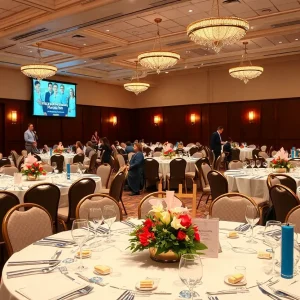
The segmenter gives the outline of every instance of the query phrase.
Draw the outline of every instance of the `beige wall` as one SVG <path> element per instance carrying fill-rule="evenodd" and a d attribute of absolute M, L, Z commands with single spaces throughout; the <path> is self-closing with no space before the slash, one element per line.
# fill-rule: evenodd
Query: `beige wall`
<path fill-rule="evenodd" d="M 128 108 L 134 108 L 133 95 L 124 90 L 122 86 L 118 86 L 96 82 L 91 80 L 87 80 L 74 77 L 54 76 L 52 80 L 58 80 L 77 83 L 77 103 L 79 104 L 99 106 L 117 107 Z M 10 99 L 29 100 L 31 99 L 31 86 L 30 79 L 23 75 L 18 69 L 4 68 L 0 67 L 0 98 Z"/>
<path fill-rule="evenodd" d="M 170 72 L 169 74 L 163 74 L 147 77 L 149 83 L 152 83 L 152 87 L 148 91 L 141 94 L 136 98 L 136 107 L 166 106 L 202 103 L 227 102 L 234 101 L 271 99 L 296 97 L 300 97 L 300 58 L 295 56 L 286 58 L 284 60 L 257 62 L 265 68 L 265 70 L 261 77 L 252 80 L 246 84 L 239 80 L 232 78 L 228 73 L 229 66 L 224 66 L 216 68 L 204 69 L 199 69 L 177 73 Z"/>

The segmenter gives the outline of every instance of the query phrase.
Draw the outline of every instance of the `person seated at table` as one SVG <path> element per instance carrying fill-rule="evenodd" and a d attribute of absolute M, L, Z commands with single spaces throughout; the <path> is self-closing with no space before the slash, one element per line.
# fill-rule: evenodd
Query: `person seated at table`
<path fill-rule="evenodd" d="M 229 162 L 232 160 L 232 149 L 231 147 L 232 139 L 229 137 L 227 141 L 223 146 L 223 151 L 226 155 L 226 159 L 228 163 Z"/>
<path fill-rule="evenodd" d="M 118 150 L 122 149 L 121 148 L 119 141 L 115 141 L 114 144 L 115 148 Z"/>
<path fill-rule="evenodd" d="M 81 142 L 79 141 L 77 141 L 75 145 L 76 147 L 76 154 L 84 154 L 83 150 L 83 146 Z"/>
<path fill-rule="evenodd" d="M 90 141 L 89 140 L 86 144 L 85 154 L 88 158 L 90 153 L 90 152 L 94 150 L 94 147 L 92 142 Z"/>
<path fill-rule="evenodd" d="M 96 145 L 99 143 L 100 139 L 98 135 L 98 133 L 99 132 L 95 131 L 91 138 L 91 142 Z"/>
<path fill-rule="evenodd" d="M 42 150 L 42 153 L 45 153 L 49 152 L 49 147 L 45 144 Z"/>
<path fill-rule="evenodd" d="M 99 149 L 101 153 L 100 157 L 101 156 L 102 157 L 101 162 L 102 164 L 107 163 L 109 163 L 111 158 L 112 151 L 113 151 L 109 141 L 106 137 L 104 137 L 100 139 L 100 145 Z"/>
<path fill-rule="evenodd" d="M 120 143 L 121 148 L 125 151 L 126 146 L 127 145 L 123 142 Z"/>
<path fill-rule="evenodd" d="M 131 190 L 132 191 L 131 196 L 138 195 L 140 194 L 140 189 L 142 185 L 143 175 L 144 157 L 142 152 L 143 146 L 139 143 L 134 143 L 134 146 L 133 146 L 135 154 L 132 157 L 129 164 L 128 169 L 128 175 L 127 179 L 128 185 Z"/>
<path fill-rule="evenodd" d="M 125 152 L 128 154 L 134 152 L 134 147 L 133 147 L 131 142 L 129 141 L 126 142 Z"/>
<path fill-rule="evenodd" d="M 64 147 L 62 143 L 63 142 L 59 142 L 57 148 L 57 149 L 62 150 L 64 149 Z"/>
<path fill-rule="evenodd" d="M 37 142 L 33 142 L 31 152 L 33 154 L 40 154 L 40 152 L 37 147 Z"/>
<path fill-rule="evenodd" d="M 176 154 L 184 154 L 185 150 L 184 152 L 184 147 L 182 142 L 179 142 L 176 150 Z"/>

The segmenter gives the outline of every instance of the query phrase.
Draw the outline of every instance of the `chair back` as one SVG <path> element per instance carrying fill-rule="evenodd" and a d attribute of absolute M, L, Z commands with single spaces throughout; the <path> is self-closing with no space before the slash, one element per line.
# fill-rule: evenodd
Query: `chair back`
<path fill-rule="evenodd" d="M 96 172 L 96 167 L 97 153 L 95 151 L 91 151 L 92 153 L 91 158 L 90 156 L 90 161 L 88 171 L 88 173 L 92 173 L 95 174 Z"/>
<path fill-rule="evenodd" d="M 214 218 L 218 218 L 222 221 L 231 221 L 236 222 L 247 223 L 245 216 L 246 207 L 249 205 L 253 205 L 257 210 L 259 215 L 259 209 L 253 199 L 249 197 L 242 194 L 236 193 L 228 193 L 222 195 L 218 197 L 212 202 L 210 206 L 209 211 L 210 216 Z"/>
<path fill-rule="evenodd" d="M 140 202 L 138 208 L 138 219 L 144 219 L 149 213 L 152 208 L 152 206 L 149 201 L 152 199 L 158 199 L 165 198 L 166 196 L 166 192 L 165 192 L 159 191 L 161 192 L 157 192 L 151 193 L 145 196 Z M 179 198 L 176 196 L 173 197 L 177 199 L 181 202 L 181 207 L 185 207 L 185 205 L 183 201 Z M 162 204 L 164 208 L 166 208 L 166 204 L 164 200 L 162 203 Z"/>
<path fill-rule="evenodd" d="M 33 155 L 37 160 L 37 161 L 41 162 L 42 161 L 41 157 L 37 154 L 33 154 Z"/>
<path fill-rule="evenodd" d="M 192 157 L 195 158 L 202 158 L 203 156 L 204 155 L 200 152 L 197 152 L 193 154 Z"/>
<path fill-rule="evenodd" d="M 258 153 L 258 157 L 261 157 L 265 159 L 269 158 L 268 154 L 265 152 L 261 151 Z"/>
<path fill-rule="evenodd" d="M 295 167 L 300 167 L 300 158 L 293 158 L 288 161 Z"/>
<path fill-rule="evenodd" d="M 209 184 L 207 176 L 208 174 L 212 169 L 210 165 L 205 162 L 204 161 L 201 165 L 201 167 L 200 171 L 202 175 L 205 185 L 208 185 Z"/>
<path fill-rule="evenodd" d="M 44 208 L 48 211 L 54 223 L 55 222 L 57 221 L 57 214 L 60 197 L 60 189 L 55 185 L 51 183 L 42 183 L 40 184 L 34 185 L 34 186 L 27 190 L 24 196 L 24 203 L 33 203 L 39 205 Z"/>
<path fill-rule="evenodd" d="M 14 253 L 19 251 L 33 243 L 45 237 L 49 236 L 53 234 L 52 227 L 52 220 L 50 214 L 42 207 L 36 204 L 29 203 L 25 204 L 19 204 L 10 209 L 6 214 L 3 220 L 2 227 L 2 232 L 9 256 L 10 256 Z"/>
<path fill-rule="evenodd" d="M 18 197 L 14 194 L 9 192 L 3 191 L 1 191 L 0 194 L 0 224 L 2 224 L 4 217 L 9 210 L 20 203 Z M 2 230 L 0 230 L 0 246 L 3 242 L 3 237 Z"/>
<path fill-rule="evenodd" d="M 240 149 L 236 148 L 232 148 L 231 151 L 231 159 L 234 160 L 240 160 Z"/>
<path fill-rule="evenodd" d="M 16 167 L 12 166 L 4 166 L 1 168 L 3 172 L 3 174 L 11 176 L 14 176 L 14 173 L 20 172 L 19 171 Z"/>
<path fill-rule="evenodd" d="M 225 157 L 225 153 L 221 153 L 221 154 L 217 159 L 215 163 L 215 170 L 219 171 L 220 170 L 222 165 L 224 166 Z"/>
<path fill-rule="evenodd" d="M 3 158 L 1 159 L 0 160 L 0 168 L 3 166 L 11 166 L 11 161 L 7 158 Z"/>
<path fill-rule="evenodd" d="M 112 197 L 106 194 L 92 194 L 83 198 L 78 204 L 76 208 L 76 218 L 79 219 L 88 219 L 88 215 L 90 207 L 91 208 L 101 208 L 102 212 L 104 211 L 104 206 L 106 205 L 110 205 L 114 206 L 117 213 L 116 221 L 122 221 L 122 212 L 120 207 L 117 201 Z"/>
<path fill-rule="evenodd" d="M 118 154 L 117 153 L 117 158 L 119 163 L 119 167 L 121 168 L 125 166 L 126 165 L 125 160 L 123 156 L 124 155 Z"/>
<path fill-rule="evenodd" d="M 249 148 L 256 149 L 256 145 L 252 144 L 247 147 Z"/>
<path fill-rule="evenodd" d="M 253 149 L 252 154 L 252 158 L 255 159 L 259 157 L 259 152 L 261 152 L 257 149 Z"/>
<path fill-rule="evenodd" d="M 144 177 L 145 181 L 154 182 L 154 183 L 160 180 L 159 177 L 159 165 L 158 161 L 152 158 L 146 158 L 144 161 Z"/>
<path fill-rule="evenodd" d="M 267 184 L 269 189 L 276 184 L 280 184 L 285 186 L 291 190 L 296 194 L 297 192 L 297 184 L 295 180 L 290 176 L 285 174 L 277 174 L 271 173 L 273 174 L 269 174 L 267 180 Z"/>
<path fill-rule="evenodd" d="M 192 156 L 199 151 L 198 147 L 194 146 L 195 147 L 190 148 L 189 152 L 190 156 Z M 188 145 L 187 147 L 189 147 Z"/>
<path fill-rule="evenodd" d="M 95 191 L 96 185 L 95 181 L 91 178 L 83 178 L 74 182 L 71 186 L 68 193 L 69 205 L 69 209 L 68 220 L 73 221 L 76 217 L 76 208 L 81 199 L 82 199 L 88 195 L 93 194 Z"/>
<path fill-rule="evenodd" d="M 53 167 L 47 164 L 43 163 L 41 165 L 45 171 L 49 173 L 52 172 L 53 172 Z"/>
<path fill-rule="evenodd" d="M 271 152 L 271 156 L 274 157 L 277 153 L 279 151 L 275 151 L 275 150 Z"/>
<path fill-rule="evenodd" d="M 276 219 L 277 220 L 283 222 L 284 222 L 286 218 L 289 211 L 293 208 L 300 204 L 300 202 L 298 198 L 293 191 L 288 188 L 285 186 L 280 184 L 276 184 L 270 188 L 270 197 L 275 211 Z"/>
<path fill-rule="evenodd" d="M 177 185 L 182 182 L 185 178 L 185 173 L 187 161 L 181 158 L 174 158 L 170 163 L 170 180 L 178 182 L 177 184 L 175 183 Z"/>
<path fill-rule="evenodd" d="M 156 151 L 154 152 L 153 153 L 153 157 L 160 157 L 162 155 L 161 152 Z"/>
<path fill-rule="evenodd" d="M 17 159 L 19 156 L 15 150 L 12 150 L 10 153 L 14 164 L 17 168 Z"/>
<path fill-rule="evenodd" d="M 243 167 L 243 162 L 239 160 L 233 160 L 231 161 L 230 161 L 228 165 L 228 169 L 231 170 L 242 169 Z"/>
<path fill-rule="evenodd" d="M 57 165 L 57 169 L 59 173 L 62 173 L 63 172 L 64 160 L 64 156 L 60 154 L 54 154 L 56 155 L 52 155 L 50 161 L 52 167 L 52 163 L 54 163 L 54 161 Z"/>
<path fill-rule="evenodd" d="M 299 234 L 300 232 L 300 205 L 297 206 L 290 210 L 286 217 L 285 222 L 286 223 L 294 224 L 295 226 L 295 232 Z"/>
<path fill-rule="evenodd" d="M 124 183 L 125 185 L 126 175 L 125 169 L 121 169 L 115 176 L 111 183 L 110 189 L 109 192 L 109 196 L 110 196 L 116 200 L 118 202 L 120 202 L 122 198 Z"/>
<path fill-rule="evenodd" d="M 83 165 L 84 159 L 84 154 L 82 153 L 78 153 L 80 154 L 76 154 L 73 159 L 73 164 L 78 163 L 82 163 Z"/>
<path fill-rule="evenodd" d="M 24 163 L 25 157 L 23 156 L 19 156 L 17 159 L 17 167 L 20 172 Z"/>
<path fill-rule="evenodd" d="M 212 200 L 214 200 L 218 197 L 224 194 L 228 193 L 228 181 L 219 171 L 213 170 L 207 174 L 207 176 L 211 191 Z"/>
<path fill-rule="evenodd" d="M 105 188 L 108 188 L 109 180 L 111 175 L 112 169 L 110 165 L 108 164 L 102 164 L 97 168 L 97 172 L 96 173 L 101 179 L 102 186 Z"/>
<path fill-rule="evenodd" d="M 89 152 L 88 157 L 90 160 L 92 156 L 92 155 L 97 152 L 93 149 Z"/>
<path fill-rule="evenodd" d="M 266 152 L 267 148 L 267 146 L 266 145 L 262 145 L 264 146 L 260 146 L 262 147 L 260 148 L 262 152 Z"/>

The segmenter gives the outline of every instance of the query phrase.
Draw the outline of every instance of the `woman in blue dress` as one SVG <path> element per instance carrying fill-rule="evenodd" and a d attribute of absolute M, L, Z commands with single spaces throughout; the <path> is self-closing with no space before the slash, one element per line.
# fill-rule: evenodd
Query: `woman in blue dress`
<path fill-rule="evenodd" d="M 68 115 L 66 116 L 71 117 L 75 117 L 76 113 L 76 101 L 75 94 L 73 88 L 70 88 L 70 92 L 69 90 L 70 95 L 68 99 Z"/>

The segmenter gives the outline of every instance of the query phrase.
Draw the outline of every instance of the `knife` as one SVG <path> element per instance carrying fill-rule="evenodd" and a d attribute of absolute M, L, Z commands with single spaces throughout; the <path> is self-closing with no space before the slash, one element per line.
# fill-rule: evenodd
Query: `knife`
<path fill-rule="evenodd" d="M 77 276 L 83 280 L 84 280 L 90 283 L 94 283 L 100 286 L 105 286 L 107 285 L 102 283 L 96 282 L 94 281 L 85 276 L 83 276 L 83 275 L 79 273 L 75 273 Z"/>
<path fill-rule="evenodd" d="M 8 262 L 7 266 L 11 266 L 26 265 L 30 265 L 47 264 L 53 264 L 58 263 L 61 261 L 59 260 L 38 260 L 34 261 L 14 261 Z"/>
<path fill-rule="evenodd" d="M 262 286 L 258 284 L 258 287 L 262 293 L 268 296 L 274 300 L 282 300 L 282 298 L 278 297 L 267 291 L 263 288 L 262 287 Z"/>

